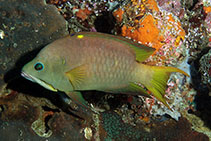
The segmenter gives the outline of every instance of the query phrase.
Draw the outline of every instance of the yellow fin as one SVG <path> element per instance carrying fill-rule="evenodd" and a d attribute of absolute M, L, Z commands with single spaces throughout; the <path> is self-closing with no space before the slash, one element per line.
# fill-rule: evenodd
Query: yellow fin
<path fill-rule="evenodd" d="M 134 51 L 136 55 L 136 60 L 140 62 L 142 62 L 146 60 L 150 55 L 152 55 L 155 50 L 152 48 L 148 47 L 144 45 L 139 44 L 138 46 L 136 45 L 137 46 L 131 45 L 131 47 Z"/>
<path fill-rule="evenodd" d="M 142 95 L 146 97 L 151 98 L 151 97 L 147 91 L 148 90 L 146 90 L 140 86 L 138 84 L 134 83 L 131 82 L 129 87 L 131 91 L 137 91 L 137 92 L 142 94 Z"/>
<path fill-rule="evenodd" d="M 79 89 L 81 84 L 83 83 L 85 78 L 86 78 L 86 67 L 85 65 L 81 65 L 81 66 L 75 68 L 67 72 L 66 71 L 66 76 L 68 77 L 70 82 L 72 85 L 74 90 L 75 90 Z"/>
<path fill-rule="evenodd" d="M 149 84 L 145 85 L 148 90 L 151 91 L 153 96 L 154 96 L 160 101 L 167 107 L 171 110 L 171 109 L 167 103 L 164 96 L 166 87 L 167 86 L 167 82 L 171 73 L 174 72 L 179 72 L 187 76 L 189 76 L 188 74 L 181 70 L 177 68 L 171 67 L 163 67 L 151 66 L 151 69 L 154 70 L 154 75 L 153 73 L 152 79 L 151 79 Z"/>

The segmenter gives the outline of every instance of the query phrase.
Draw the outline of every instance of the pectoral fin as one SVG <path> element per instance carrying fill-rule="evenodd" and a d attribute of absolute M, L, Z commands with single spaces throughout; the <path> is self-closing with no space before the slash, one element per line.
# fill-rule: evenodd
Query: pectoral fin
<path fill-rule="evenodd" d="M 86 65 L 82 65 L 80 66 L 75 68 L 67 72 L 66 71 L 66 76 L 67 76 L 69 80 L 72 85 L 74 90 L 78 90 L 83 82 L 84 82 L 86 77 L 87 77 L 86 74 Z"/>

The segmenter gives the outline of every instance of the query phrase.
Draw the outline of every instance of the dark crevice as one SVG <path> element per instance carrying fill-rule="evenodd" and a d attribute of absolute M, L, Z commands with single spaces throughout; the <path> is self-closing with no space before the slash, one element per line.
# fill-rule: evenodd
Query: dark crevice
<path fill-rule="evenodd" d="M 190 11 L 194 9 L 196 5 L 199 1 L 200 0 L 193 0 L 193 4 L 187 9 Z"/>
<path fill-rule="evenodd" d="M 111 34 L 112 30 L 112 28 L 113 30 L 116 22 L 116 21 L 112 14 L 109 12 L 103 12 L 102 15 L 97 17 L 94 23 L 95 27 L 98 32 L 108 33 Z"/>
<path fill-rule="evenodd" d="M 42 109 L 45 111 L 51 111 L 55 113 L 56 112 L 60 112 L 60 110 L 58 109 L 53 109 L 47 106 L 42 106 Z"/>
<path fill-rule="evenodd" d="M 4 105 L 0 105 L 0 112 L 4 112 L 5 110 L 5 106 Z"/>
<path fill-rule="evenodd" d="M 52 117 L 52 115 L 47 115 L 49 116 L 46 116 L 44 120 L 45 124 L 46 129 L 45 127 L 45 133 L 48 133 L 50 129 L 49 125 L 48 124 L 49 121 Z"/>
<path fill-rule="evenodd" d="M 0 118 L 2 114 L 5 110 L 6 109 L 4 105 L 0 105 Z"/>
<path fill-rule="evenodd" d="M 194 114 L 200 117 L 204 122 L 207 127 L 211 128 L 211 122 L 209 117 L 211 117 L 211 98 L 209 95 L 209 89 L 207 85 L 203 83 L 202 82 L 201 74 L 199 70 L 200 66 L 200 60 L 203 55 L 208 53 L 209 49 L 210 48 L 205 48 L 205 49 L 201 51 L 201 52 L 196 59 L 191 61 L 190 63 L 191 65 L 190 70 L 191 74 L 192 86 L 196 91 L 197 93 L 194 99 L 194 102 L 196 110 L 195 112 L 193 111 L 189 111 L 189 112 Z"/>

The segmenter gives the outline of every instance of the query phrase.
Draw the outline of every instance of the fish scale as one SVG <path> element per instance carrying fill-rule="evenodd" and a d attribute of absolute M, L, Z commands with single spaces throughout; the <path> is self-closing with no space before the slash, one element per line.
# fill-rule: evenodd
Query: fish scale
<path fill-rule="evenodd" d="M 95 70 L 96 68 L 96 71 L 93 71 L 93 80 L 89 80 L 93 83 L 89 85 L 94 85 L 99 84 L 97 87 L 99 87 L 103 89 L 111 87 L 110 89 L 111 89 L 118 86 L 119 88 L 119 84 L 122 83 L 126 85 L 128 82 L 128 80 L 130 72 L 128 72 L 128 68 L 132 67 L 131 66 L 122 62 L 125 60 L 121 57 L 122 55 L 123 54 L 118 54 L 112 51 L 108 51 L 106 50 L 108 47 L 92 47 L 93 50 L 91 51 L 95 53 L 96 54 L 91 57 L 89 55 L 90 59 L 86 60 L 88 62 L 92 62 L 94 63 L 90 64 L 91 70 Z M 86 49 L 89 50 L 88 48 L 91 46 L 87 45 Z M 96 67 L 97 63 L 98 65 L 97 70 Z M 86 86 L 89 87 L 93 87 L 91 86 Z M 105 48 L 104 51 L 103 48 L 104 48 Z M 116 63 L 117 61 L 118 63 L 118 64 Z"/>

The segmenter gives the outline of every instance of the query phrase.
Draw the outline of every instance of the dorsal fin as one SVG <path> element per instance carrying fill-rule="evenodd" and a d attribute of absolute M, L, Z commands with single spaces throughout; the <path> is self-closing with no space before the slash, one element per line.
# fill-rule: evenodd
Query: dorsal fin
<path fill-rule="evenodd" d="M 154 48 L 148 47 L 144 45 L 137 43 L 136 43 L 129 39 L 125 38 L 121 36 L 107 34 L 103 33 L 95 32 L 79 32 L 75 34 L 76 36 L 83 35 L 85 37 L 95 37 L 102 38 L 110 40 L 114 40 L 122 43 L 132 48 L 135 53 L 136 57 L 136 59 L 137 61 L 142 62 L 146 60 L 150 55 L 152 55 L 155 50 Z"/>

